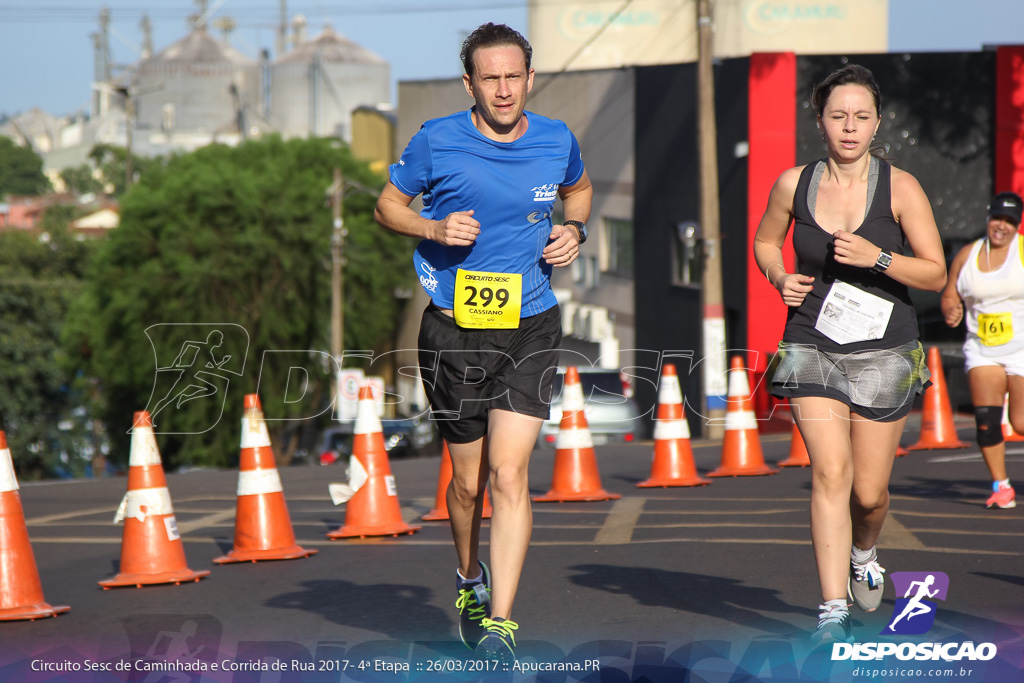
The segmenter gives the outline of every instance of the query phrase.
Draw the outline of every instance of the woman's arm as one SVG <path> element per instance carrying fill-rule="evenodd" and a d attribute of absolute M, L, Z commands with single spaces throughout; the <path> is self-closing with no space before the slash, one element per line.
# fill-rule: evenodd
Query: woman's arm
<path fill-rule="evenodd" d="M 760 222 L 754 238 L 753 250 L 755 261 L 770 283 L 779 291 L 784 303 L 788 306 L 799 307 L 812 287 L 813 278 L 795 273 L 788 273 L 785 268 L 782 255 L 782 249 L 793 217 L 792 208 L 797 184 L 803 167 L 796 167 L 782 173 L 771 190 L 767 207 Z"/>
<path fill-rule="evenodd" d="M 946 270 L 943 249 L 929 201 L 917 180 L 908 173 L 892 167 L 891 185 L 892 189 L 892 211 L 913 251 L 913 256 L 894 254 L 885 274 L 897 281 L 913 288 L 939 292 L 946 284 Z M 874 266 L 881 251 L 880 247 L 855 234 L 844 231 L 835 231 L 835 260 L 839 263 L 861 267 L 870 268 Z"/>
<path fill-rule="evenodd" d="M 968 244 L 957 253 L 950 266 L 946 285 L 942 292 L 940 303 L 946 324 L 951 327 L 957 327 L 964 318 L 964 308 L 962 300 L 956 288 L 958 277 L 970 254 L 972 245 Z"/>

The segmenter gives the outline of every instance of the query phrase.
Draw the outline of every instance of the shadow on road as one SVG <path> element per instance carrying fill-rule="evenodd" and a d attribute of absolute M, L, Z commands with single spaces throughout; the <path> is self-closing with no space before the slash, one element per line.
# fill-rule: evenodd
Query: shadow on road
<path fill-rule="evenodd" d="M 457 631 L 450 613 L 430 605 L 432 591 L 426 587 L 394 584 L 361 585 L 341 580 L 314 580 L 301 583 L 303 590 L 282 594 L 268 600 L 266 606 L 274 608 L 300 610 L 319 615 L 332 623 L 379 633 L 398 640 L 416 640 L 436 638 L 450 640 Z M 436 633 L 423 633 L 426 624 L 435 625 Z"/>
<path fill-rule="evenodd" d="M 944 501 L 955 504 L 976 507 L 989 495 L 991 484 L 980 479 L 974 480 L 958 480 L 954 481 L 943 479 L 923 477 L 908 477 L 897 483 L 891 483 L 889 488 L 890 494 L 895 495 L 919 497 L 926 497 L 931 501 Z"/>
<path fill-rule="evenodd" d="M 803 631 L 786 622 L 764 616 L 761 612 L 806 615 L 810 624 L 817 615 L 817 610 L 795 607 L 778 599 L 776 590 L 745 585 L 737 580 L 721 577 L 655 569 L 592 564 L 568 567 L 581 573 L 570 578 L 578 585 L 611 593 L 631 596 L 641 605 L 663 607 L 713 617 L 780 636 L 797 637 L 804 635 Z"/>
<path fill-rule="evenodd" d="M 973 575 L 992 579 L 1004 582 L 1013 585 L 1024 587 L 1024 576 L 1014 575 L 996 574 L 984 572 L 973 572 Z"/>

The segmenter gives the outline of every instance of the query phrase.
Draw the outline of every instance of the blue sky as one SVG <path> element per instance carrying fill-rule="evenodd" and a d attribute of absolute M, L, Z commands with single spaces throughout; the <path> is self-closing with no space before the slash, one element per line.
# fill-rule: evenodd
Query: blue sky
<path fill-rule="evenodd" d="M 137 59 L 141 35 L 138 22 L 147 12 L 154 27 L 154 49 L 162 49 L 185 35 L 187 17 L 196 11 L 197 3 L 187 0 L 0 0 L 0 112 L 12 114 L 38 105 L 56 115 L 87 109 L 93 72 L 92 32 L 96 31 L 100 7 L 110 7 L 112 17 L 111 50 L 114 63 L 129 63 Z M 390 61 L 394 81 L 459 76 L 458 47 L 465 33 L 486 20 L 509 24 L 526 33 L 527 0 L 288 0 L 288 14 L 302 13 L 308 18 L 311 33 L 317 33 L 327 20 L 339 31 Z M 895 51 L 974 51 L 986 44 L 1024 43 L 1024 0 L 890 0 L 890 50 Z M 274 46 L 279 0 L 208 0 L 213 17 L 231 16 L 239 25 L 231 37 L 232 45 L 255 58 L 261 48 Z"/>

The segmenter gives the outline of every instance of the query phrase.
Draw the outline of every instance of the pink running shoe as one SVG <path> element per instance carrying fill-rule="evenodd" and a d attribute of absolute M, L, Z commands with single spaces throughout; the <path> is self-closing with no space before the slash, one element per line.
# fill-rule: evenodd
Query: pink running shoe
<path fill-rule="evenodd" d="M 1007 509 L 1016 507 L 1015 495 L 1015 491 L 1012 486 L 1004 485 L 1000 485 L 998 489 L 990 497 L 986 503 L 986 508 L 996 508 Z"/>

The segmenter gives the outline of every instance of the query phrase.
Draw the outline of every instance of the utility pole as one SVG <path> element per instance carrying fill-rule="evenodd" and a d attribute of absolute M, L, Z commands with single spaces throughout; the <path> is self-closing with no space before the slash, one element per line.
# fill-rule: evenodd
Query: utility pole
<path fill-rule="evenodd" d="M 343 313 L 344 283 L 342 269 L 344 262 L 344 239 L 346 235 L 343 219 L 344 183 L 341 168 L 335 168 L 332 184 L 330 190 L 333 219 L 333 231 L 331 241 L 332 265 L 332 308 L 330 352 L 332 357 L 340 366 L 342 358 L 344 322 Z"/>
<path fill-rule="evenodd" d="M 133 131 L 135 115 L 135 99 L 132 86 L 131 84 L 121 89 L 125 99 L 126 137 L 126 163 L 125 194 L 132 187 L 134 173 L 133 160 Z"/>
<path fill-rule="evenodd" d="M 279 15 L 279 23 L 277 29 L 274 58 L 279 58 L 285 53 L 286 47 L 287 25 L 287 0 L 280 0 Z"/>
<path fill-rule="evenodd" d="M 107 92 L 115 92 L 124 97 L 125 105 L 126 135 L 125 193 L 133 186 L 134 178 L 133 132 L 136 115 L 136 100 L 139 96 L 162 90 L 162 86 L 137 88 L 132 77 L 128 84 L 114 88 L 106 85 Z"/>
<path fill-rule="evenodd" d="M 721 438 L 724 434 L 724 423 L 727 391 L 726 374 L 726 347 L 723 292 L 718 184 L 717 137 L 714 100 L 712 15 L 711 0 L 697 0 L 697 18 L 699 41 L 698 70 L 698 115 L 700 179 L 700 218 L 704 235 L 705 265 L 702 278 L 703 306 L 703 376 L 705 412 L 708 438 Z"/>
<path fill-rule="evenodd" d="M 153 48 L 152 25 L 147 13 L 146 15 L 145 13 L 140 21 L 140 28 L 143 35 L 142 49 L 141 54 L 142 59 L 147 59 L 153 55 Z"/>

